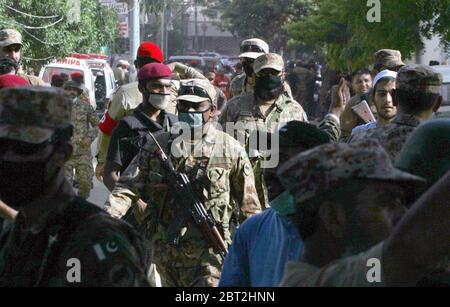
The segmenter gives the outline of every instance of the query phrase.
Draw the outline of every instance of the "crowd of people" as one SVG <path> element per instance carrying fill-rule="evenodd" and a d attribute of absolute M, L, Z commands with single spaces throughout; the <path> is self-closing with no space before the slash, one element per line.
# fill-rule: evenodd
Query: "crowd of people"
<path fill-rule="evenodd" d="M 341 77 L 335 86 L 329 88 L 329 107 L 318 106 L 314 99 L 315 79 L 312 66 L 287 66 L 280 55 L 270 52 L 270 45 L 255 37 L 241 42 L 240 57 L 243 72 L 230 81 L 221 67 L 217 67 L 213 78 L 181 63 L 163 64 L 164 57 L 158 45 L 143 41 L 136 54 L 137 81 L 129 82 L 128 63 L 120 62 L 116 72 L 121 83 L 100 122 L 88 101 L 82 78 L 57 76 L 50 88 L 21 71 L 22 36 L 16 30 L 0 29 L 0 217 L 0 286 L 149 286 L 182 287 L 427 286 L 450 286 L 450 192 L 450 119 L 433 119 L 441 104 L 442 76 L 427 65 L 404 64 L 399 51 L 387 49 L 374 51 L 374 62 L 351 74 L 351 81 Z M 94 175 L 111 191 L 104 205 L 88 203 Z M 97 138 L 96 166 L 93 170 L 91 146 Z M 78 262 L 82 271 L 71 270 Z"/>

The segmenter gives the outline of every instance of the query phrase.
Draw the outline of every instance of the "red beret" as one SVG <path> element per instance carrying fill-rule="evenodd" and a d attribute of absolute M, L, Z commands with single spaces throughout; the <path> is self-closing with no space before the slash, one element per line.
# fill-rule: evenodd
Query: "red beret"
<path fill-rule="evenodd" d="M 0 89 L 7 88 L 12 88 L 17 87 L 30 85 L 28 81 L 25 79 L 19 76 L 13 75 L 8 75 L 0 75 Z"/>
<path fill-rule="evenodd" d="M 64 78 L 60 75 L 55 74 L 55 76 L 54 74 L 51 79 L 52 83 L 54 81 L 64 81 Z"/>
<path fill-rule="evenodd" d="M 160 63 L 164 62 L 164 56 L 160 48 L 157 44 L 149 42 L 143 42 L 138 49 L 138 53 L 137 56 L 140 57 L 148 57 Z"/>
<path fill-rule="evenodd" d="M 83 74 L 79 72 L 74 72 L 76 73 L 73 73 L 70 75 L 72 79 L 77 78 L 84 78 Z"/>
<path fill-rule="evenodd" d="M 170 68 L 167 66 L 163 64 L 157 63 L 150 63 L 139 69 L 138 75 L 138 79 L 139 81 L 143 81 L 152 79 L 169 78 L 172 76 L 172 72 Z"/>

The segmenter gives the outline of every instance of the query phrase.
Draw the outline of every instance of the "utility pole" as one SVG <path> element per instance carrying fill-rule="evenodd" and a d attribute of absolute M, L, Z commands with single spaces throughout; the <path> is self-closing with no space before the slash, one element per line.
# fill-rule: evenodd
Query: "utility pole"
<path fill-rule="evenodd" d="M 161 18 L 160 39 L 160 48 L 164 49 L 163 50 L 163 53 L 165 53 L 165 33 L 166 35 L 165 26 L 166 18 L 165 14 L 166 8 L 166 0 L 164 0 L 163 3 L 163 9 L 161 13 Z"/>
<path fill-rule="evenodd" d="M 165 18 L 165 39 L 164 52 L 165 58 L 168 58 L 169 54 L 169 27 L 170 27 L 172 22 L 171 15 L 171 11 L 170 7 L 167 7 L 167 10 L 165 10 L 166 17 Z M 165 2 L 168 0 L 164 0 Z"/>
<path fill-rule="evenodd" d="M 197 52 L 199 51 L 199 47 L 198 30 L 198 11 L 197 0 L 194 0 L 195 10 L 195 37 L 194 42 L 195 42 L 194 46 L 194 50 Z"/>
<path fill-rule="evenodd" d="M 140 7 L 139 0 L 131 0 L 131 11 L 129 12 L 131 21 L 130 24 L 130 58 L 132 64 L 136 58 L 140 42 Z M 134 65 L 130 65 L 133 69 L 130 72 L 130 79 L 134 79 L 137 74 Z"/>

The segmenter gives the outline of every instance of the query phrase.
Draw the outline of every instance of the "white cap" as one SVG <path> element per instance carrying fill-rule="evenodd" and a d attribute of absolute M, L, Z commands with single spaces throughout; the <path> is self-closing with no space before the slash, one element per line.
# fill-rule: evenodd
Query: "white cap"
<path fill-rule="evenodd" d="M 251 38 L 253 39 L 244 40 L 241 44 L 241 53 L 239 57 L 242 58 L 248 58 L 255 59 L 264 54 L 270 53 L 269 52 L 269 45 L 264 41 L 260 39 L 256 38 Z M 255 51 L 249 50 L 243 50 L 247 48 L 247 49 L 251 49 L 250 46 L 255 48 L 255 50 Z M 257 49 L 259 49 L 259 51 L 256 50 Z"/>
<path fill-rule="evenodd" d="M 390 78 L 396 79 L 397 75 L 397 72 L 389 70 L 384 70 L 382 71 L 376 75 L 373 81 L 373 87 L 375 87 L 378 82 L 383 78 L 388 77 L 392 77 Z"/>

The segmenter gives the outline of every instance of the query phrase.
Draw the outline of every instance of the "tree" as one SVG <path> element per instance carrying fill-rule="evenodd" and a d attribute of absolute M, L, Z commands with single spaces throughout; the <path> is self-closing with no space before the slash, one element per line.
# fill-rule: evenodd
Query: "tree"
<path fill-rule="evenodd" d="M 278 50 L 287 46 L 289 38 L 288 34 L 284 26 L 305 15 L 308 9 L 308 1 L 304 0 L 256 0 L 252 1 L 244 0 L 227 0 L 222 2 L 220 7 L 224 10 L 222 27 L 228 30 L 234 34 L 244 38 L 256 37 L 261 38 L 268 42 L 271 47 Z"/>
<path fill-rule="evenodd" d="M 144 37 L 152 37 L 156 42 L 160 42 L 161 26 L 161 14 L 165 7 L 166 17 L 166 25 L 170 25 L 171 30 L 168 33 L 168 46 L 170 51 L 169 54 L 176 54 L 184 51 L 184 36 L 187 24 L 183 18 L 189 8 L 197 6 L 198 7 L 207 7 L 202 12 L 204 15 L 213 16 L 218 13 L 213 8 L 223 1 L 221 0 L 154 0 L 152 1 L 142 1 L 145 12 L 151 15 L 154 15 L 152 19 L 154 20 L 151 27 L 146 27 L 143 29 Z"/>
<path fill-rule="evenodd" d="M 409 57 L 423 46 L 423 37 L 429 38 L 433 35 L 440 35 L 444 46 L 448 47 L 450 42 L 450 2 L 446 0 L 405 0 L 399 1 L 381 0 L 381 22 L 368 22 L 367 13 L 371 8 L 366 0 L 313 0 L 312 8 L 308 16 L 300 19 L 286 27 L 294 42 L 304 42 L 312 44 L 322 49 L 331 68 L 339 70 L 351 71 L 369 65 L 372 61 L 372 55 L 377 49 L 387 48 L 400 50 L 405 58 Z"/>
<path fill-rule="evenodd" d="M 97 0 L 81 0 L 80 5 L 79 23 L 71 23 L 67 13 L 71 8 L 69 1 L 63 0 L 0 0 L 0 28 L 13 28 L 22 33 L 24 42 L 23 61 L 28 64 L 34 59 L 39 59 L 42 64 L 52 58 L 62 57 L 72 52 L 89 53 L 99 53 L 102 46 L 110 46 L 118 36 L 118 17 L 116 12 L 100 5 Z"/>

